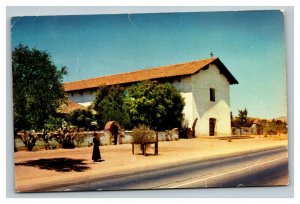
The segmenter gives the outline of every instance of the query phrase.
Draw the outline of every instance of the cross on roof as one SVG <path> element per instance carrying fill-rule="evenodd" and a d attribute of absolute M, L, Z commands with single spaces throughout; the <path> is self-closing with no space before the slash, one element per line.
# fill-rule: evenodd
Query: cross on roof
<path fill-rule="evenodd" d="M 213 57 L 213 53 L 211 51 L 210 56 L 211 54 L 211 59 Z"/>

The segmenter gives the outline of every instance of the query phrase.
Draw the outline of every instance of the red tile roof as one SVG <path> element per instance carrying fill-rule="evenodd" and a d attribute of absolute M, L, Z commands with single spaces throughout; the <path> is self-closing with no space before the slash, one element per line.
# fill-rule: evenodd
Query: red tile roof
<path fill-rule="evenodd" d="M 82 109 L 86 107 L 70 100 L 68 100 L 66 104 L 64 104 L 59 108 L 58 112 L 64 114 L 66 114 L 78 109 Z"/>
<path fill-rule="evenodd" d="M 237 81 L 219 59 L 220 58 L 211 58 L 189 62 L 182 63 L 178 64 L 163 66 L 147 69 L 124 73 L 106 76 L 70 82 L 64 83 L 64 87 L 65 91 L 74 91 L 86 89 L 96 88 L 103 84 L 110 85 L 120 84 L 124 84 L 142 81 L 147 80 L 157 79 L 195 74 L 196 73 L 210 64 L 214 63 L 219 64 L 219 69 L 222 69 L 224 74 L 227 78 L 231 84 L 237 84 Z"/>

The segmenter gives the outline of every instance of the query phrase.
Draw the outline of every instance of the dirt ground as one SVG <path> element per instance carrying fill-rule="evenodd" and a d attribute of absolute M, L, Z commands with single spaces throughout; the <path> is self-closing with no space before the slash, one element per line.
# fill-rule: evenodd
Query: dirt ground
<path fill-rule="evenodd" d="M 68 184 L 74 184 L 80 182 L 89 182 L 96 178 L 100 179 L 108 176 L 154 169 L 164 167 L 170 165 L 179 165 L 185 162 L 189 162 L 197 160 L 215 158 L 233 154 L 239 154 L 244 152 L 253 151 L 280 146 L 287 146 L 288 142 L 287 137 L 257 137 L 249 139 L 235 139 L 230 142 L 225 140 L 203 138 L 187 139 L 181 139 L 177 141 L 159 142 L 159 155 L 153 156 L 154 148 L 150 148 L 147 152 L 149 156 L 144 156 L 138 153 L 132 154 L 131 144 L 125 144 L 113 146 L 100 146 L 103 161 L 94 163 L 91 159 L 92 155 L 92 147 L 69 149 L 45 150 L 32 152 L 22 151 L 16 152 L 14 156 L 15 162 L 15 188 L 17 192 L 38 191 L 46 188 Z"/>

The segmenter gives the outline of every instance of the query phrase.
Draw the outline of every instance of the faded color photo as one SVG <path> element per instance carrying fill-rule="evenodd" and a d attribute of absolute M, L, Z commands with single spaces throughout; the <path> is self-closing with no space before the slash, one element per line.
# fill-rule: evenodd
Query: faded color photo
<path fill-rule="evenodd" d="M 286 61 L 284 19 L 284 11 L 274 10 L 249 11 L 152 13 L 47 16 L 16 16 L 11 19 L 12 52 L 14 141 L 15 192 L 111 191 L 116 190 L 216 188 L 268 186 L 285 186 L 289 184 L 288 167 L 288 134 L 286 80 Z"/>

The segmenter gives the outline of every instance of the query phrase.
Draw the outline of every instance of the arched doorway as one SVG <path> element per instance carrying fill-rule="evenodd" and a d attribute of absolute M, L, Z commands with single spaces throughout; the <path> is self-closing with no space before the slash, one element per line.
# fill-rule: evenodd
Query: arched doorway
<path fill-rule="evenodd" d="M 118 136 L 118 132 L 120 128 L 120 125 L 115 121 L 111 121 L 107 122 L 104 129 L 105 131 L 109 131 L 111 133 L 112 137 L 111 139 L 113 139 L 113 144 L 116 145 L 117 145 L 119 140 Z"/>

